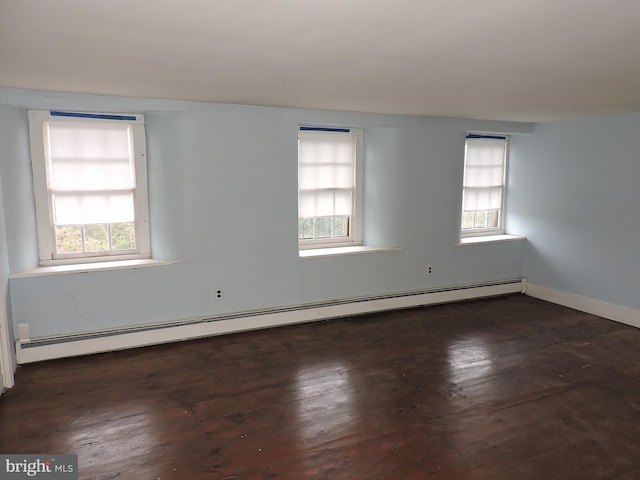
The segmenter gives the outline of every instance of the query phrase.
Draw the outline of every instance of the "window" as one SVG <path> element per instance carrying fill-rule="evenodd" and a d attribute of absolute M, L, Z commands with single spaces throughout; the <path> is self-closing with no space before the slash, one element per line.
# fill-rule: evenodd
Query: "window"
<path fill-rule="evenodd" d="M 503 136 L 486 136 L 469 134 L 466 139 L 465 150 L 461 236 L 466 236 L 500 234 L 504 234 L 504 213 L 506 164 L 508 144 L 508 138 Z"/>
<path fill-rule="evenodd" d="M 29 116 L 33 177 L 41 265 L 136 258 L 150 257 L 148 221 L 146 162 L 146 145 L 143 116 L 80 113 L 56 111 L 30 111 Z"/>
<path fill-rule="evenodd" d="M 362 241 L 361 215 L 362 209 L 362 157 L 363 129 L 301 127 L 299 131 L 298 145 L 298 235 L 300 248 L 316 248 L 361 245 Z"/>

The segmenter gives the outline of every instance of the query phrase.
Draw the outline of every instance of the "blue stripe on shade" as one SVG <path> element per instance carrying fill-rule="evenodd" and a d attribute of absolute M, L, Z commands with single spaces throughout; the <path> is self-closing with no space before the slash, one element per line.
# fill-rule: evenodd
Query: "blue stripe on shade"
<path fill-rule="evenodd" d="M 131 121 L 135 121 L 137 120 L 136 116 L 126 115 L 100 114 L 82 113 L 76 112 L 54 111 L 50 111 L 50 115 L 56 117 L 70 117 L 79 118 L 102 119 L 108 120 Z"/>
<path fill-rule="evenodd" d="M 345 128 L 341 128 L 319 127 L 311 127 L 301 126 L 299 131 L 313 131 L 334 132 L 349 133 L 351 129 Z"/>
<path fill-rule="evenodd" d="M 506 140 L 507 137 L 504 135 L 491 135 L 471 134 L 467 134 L 466 137 L 467 139 L 471 138 L 472 139 L 497 139 Z"/>

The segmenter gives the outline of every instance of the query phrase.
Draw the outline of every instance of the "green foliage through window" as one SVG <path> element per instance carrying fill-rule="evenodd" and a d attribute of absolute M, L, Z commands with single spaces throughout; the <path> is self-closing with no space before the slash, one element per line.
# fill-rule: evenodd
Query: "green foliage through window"
<path fill-rule="evenodd" d="M 111 251 L 129 251 L 136 248 L 135 237 L 135 230 L 133 221 L 125 223 L 101 224 L 73 225 L 56 225 L 56 240 L 57 252 L 61 254 L 104 252 Z"/>
<path fill-rule="evenodd" d="M 462 222 L 461 226 L 462 230 L 481 229 L 497 228 L 499 225 L 499 210 L 495 209 L 490 210 L 464 211 L 462 215 Z"/>
<path fill-rule="evenodd" d="M 349 216 L 325 216 L 321 217 L 299 218 L 298 231 L 299 229 L 299 239 L 319 239 L 349 237 Z"/>

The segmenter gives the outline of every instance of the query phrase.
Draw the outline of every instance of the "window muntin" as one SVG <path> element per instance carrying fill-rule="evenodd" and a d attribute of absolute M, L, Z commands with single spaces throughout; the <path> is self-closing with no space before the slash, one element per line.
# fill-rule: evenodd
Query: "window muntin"
<path fill-rule="evenodd" d="M 298 145 L 298 236 L 300 248 L 317 248 L 337 246 L 357 245 L 361 244 L 361 220 L 360 216 L 362 199 L 361 177 L 362 161 L 362 143 L 363 133 L 361 129 L 300 127 Z"/>
<path fill-rule="evenodd" d="M 33 171 L 41 264 L 48 264 L 149 257 L 149 247 L 144 120 L 141 115 L 117 115 L 65 112 L 29 111 Z"/>
<path fill-rule="evenodd" d="M 487 235 L 504 233 L 504 215 L 506 166 L 508 146 L 508 138 L 503 136 L 468 135 L 465 144 L 465 153 L 463 191 L 463 201 L 461 223 L 461 236 Z"/>

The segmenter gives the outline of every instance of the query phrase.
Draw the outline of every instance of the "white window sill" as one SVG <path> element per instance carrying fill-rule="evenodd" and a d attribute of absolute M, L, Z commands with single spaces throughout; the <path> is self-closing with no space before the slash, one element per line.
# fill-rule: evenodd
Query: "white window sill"
<path fill-rule="evenodd" d="M 523 240 L 527 237 L 517 235 L 505 234 L 501 234 L 499 235 L 492 235 L 469 237 L 465 237 L 460 240 L 455 246 L 471 245 L 476 244 L 481 244 L 494 243 L 508 241 L 519 240 Z"/>
<path fill-rule="evenodd" d="M 299 253 L 300 258 L 311 258 L 329 256 L 349 255 L 353 254 L 370 253 L 395 251 L 399 251 L 402 249 L 398 247 L 382 247 L 360 246 L 349 246 L 347 247 L 340 247 L 324 248 L 300 250 Z"/>
<path fill-rule="evenodd" d="M 79 273 L 85 273 L 97 271 L 103 271 L 149 267 L 169 265 L 182 262 L 181 261 L 171 260 L 143 259 L 134 260 L 112 261 L 79 264 L 48 266 L 41 267 L 30 270 L 15 273 L 10 275 L 10 278 L 17 278 L 52 275 Z"/>

